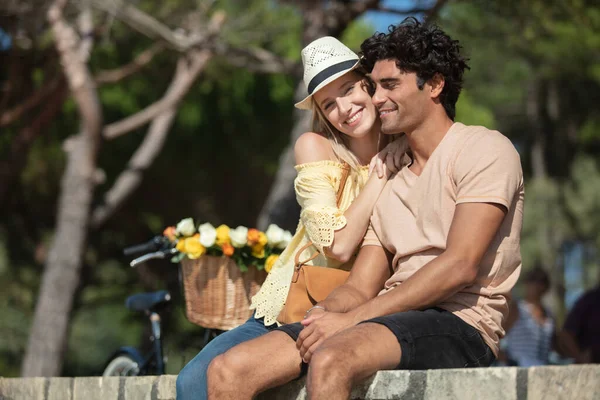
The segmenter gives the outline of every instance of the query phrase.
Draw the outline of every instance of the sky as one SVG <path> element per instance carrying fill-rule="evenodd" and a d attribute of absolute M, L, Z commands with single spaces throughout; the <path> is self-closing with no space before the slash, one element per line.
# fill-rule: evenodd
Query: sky
<path fill-rule="evenodd" d="M 364 19 L 366 21 L 375 27 L 376 31 L 382 32 L 387 30 L 388 26 L 392 24 L 396 24 L 402 21 L 406 17 L 411 15 L 403 15 L 395 13 L 387 13 L 375 11 L 370 11 L 365 14 Z M 408 0 L 387 0 L 383 2 L 383 6 L 387 8 L 399 10 L 407 10 L 413 8 L 417 4 L 424 6 L 435 3 L 435 0 L 422 1 Z M 418 15 L 414 15 L 420 19 Z"/>

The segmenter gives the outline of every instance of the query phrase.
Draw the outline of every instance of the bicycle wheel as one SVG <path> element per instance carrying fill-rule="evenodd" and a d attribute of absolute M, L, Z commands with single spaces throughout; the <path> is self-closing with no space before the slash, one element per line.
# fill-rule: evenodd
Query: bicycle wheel
<path fill-rule="evenodd" d="M 138 363 L 134 358 L 129 355 L 125 354 L 115 356 L 111 361 L 110 360 L 104 370 L 102 376 L 135 376 L 139 375 L 140 371 L 140 367 Z"/>

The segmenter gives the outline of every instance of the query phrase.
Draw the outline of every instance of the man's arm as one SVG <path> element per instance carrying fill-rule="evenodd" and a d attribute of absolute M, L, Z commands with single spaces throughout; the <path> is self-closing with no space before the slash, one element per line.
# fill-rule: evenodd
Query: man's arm
<path fill-rule="evenodd" d="M 327 311 L 336 312 L 347 312 L 354 309 L 360 305 L 375 297 L 382 288 L 385 282 L 391 275 L 391 256 L 382 246 L 365 246 L 360 249 L 349 276 L 345 284 L 337 288 L 323 301 L 318 303 L 319 306 L 324 307 Z"/>
<path fill-rule="evenodd" d="M 380 296 L 376 296 L 390 272 L 384 273 L 384 257 L 387 262 L 385 251 L 374 246 L 368 246 L 361 249 L 361 256 L 351 274 L 352 279 L 321 303 L 328 311 L 349 311 L 340 313 L 317 311 L 302 322 L 305 326 L 297 341 L 297 347 L 304 361 L 309 362 L 314 352 L 325 339 L 338 332 L 362 321 L 381 316 L 411 310 L 423 309 L 437 304 L 474 282 L 477 276 L 480 262 L 491 243 L 506 213 L 504 206 L 488 203 L 462 203 L 457 206 L 448 236 L 446 250 L 439 256 L 424 266 L 398 287 Z M 349 302 L 344 309 L 345 301 Z"/>
<path fill-rule="evenodd" d="M 457 205 L 448 236 L 446 250 L 439 256 L 424 266 L 408 279 L 400 287 L 380 296 L 376 297 L 349 312 L 355 324 L 361 321 L 380 316 L 405 311 L 427 308 L 435 305 L 473 283 L 477 277 L 480 261 L 490 245 L 504 218 L 506 210 L 503 206 L 489 203 L 462 203 Z"/>

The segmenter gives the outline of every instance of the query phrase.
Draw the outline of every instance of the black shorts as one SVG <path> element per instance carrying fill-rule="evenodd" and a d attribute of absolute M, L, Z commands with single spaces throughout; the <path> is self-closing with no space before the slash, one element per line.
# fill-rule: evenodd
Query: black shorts
<path fill-rule="evenodd" d="M 397 369 L 410 369 L 414 370 L 473 367 L 482 367 L 491 365 L 495 358 L 494 354 L 476 329 L 448 311 L 438 308 L 431 308 L 426 310 L 403 312 L 375 318 L 360 323 L 376 323 L 386 326 L 396 337 L 401 347 L 402 355 Z M 298 337 L 303 327 L 299 322 L 280 326 L 274 329 L 284 331 L 295 341 Z"/>

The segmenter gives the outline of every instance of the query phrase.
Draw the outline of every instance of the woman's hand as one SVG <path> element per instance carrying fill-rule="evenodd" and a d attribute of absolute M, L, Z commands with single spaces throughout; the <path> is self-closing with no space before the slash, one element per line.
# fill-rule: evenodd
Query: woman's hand
<path fill-rule="evenodd" d="M 406 153 L 407 148 L 406 141 L 401 139 L 397 139 L 387 145 L 385 148 L 372 158 L 369 168 L 369 175 L 375 170 L 380 179 L 385 177 L 387 179 L 392 175 L 400 170 L 402 166 L 404 156 Z"/>

